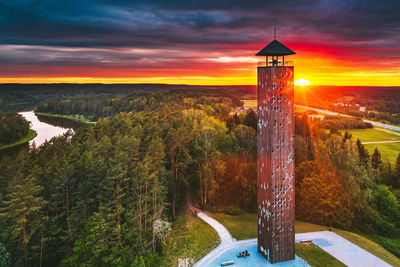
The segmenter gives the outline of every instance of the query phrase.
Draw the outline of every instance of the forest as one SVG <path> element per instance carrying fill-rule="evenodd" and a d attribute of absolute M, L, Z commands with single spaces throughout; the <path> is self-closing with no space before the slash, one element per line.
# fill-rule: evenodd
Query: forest
<path fill-rule="evenodd" d="M 239 91 L 255 91 L 255 86 L 206 86 L 184 85 L 154 84 L 75 84 L 71 83 L 49 84 L 9 84 L 0 84 L 0 110 L 9 111 L 15 110 L 15 107 L 19 107 L 23 106 L 34 107 L 41 102 L 51 99 L 57 99 L 78 96 L 125 96 L 136 93 L 163 92 L 180 89 L 188 90 L 201 89 Z"/>
<path fill-rule="evenodd" d="M 0 161 L 1 205 L 1 243 L 6 247 L 2 256 L 12 265 L 21 266 L 74 266 L 84 264 L 90 266 L 106 265 L 141 266 L 155 266 L 162 255 L 162 242 L 185 196 L 186 189 L 192 184 L 199 189 L 199 197 L 205 207 L 216 190 L 209 175 L 211 166 L 218 160 L 221 166 L 231 158 L 244 159 L 249 145 L 245 138 L 254 139 L 255 130 L 245 125 L 230 134 L 220 119 L 229 113 L 228 107 L 240 104 L 240 100 L 228 94 L 223 97 L 216 97 L 216 92 L 179 92 L 172 93 L 148 94 L 135 97 L 136 101 L 131 107 L 133 112 L 116 114 L 107 119 L 101 119 L 96 123 L 51 140 L 40 147 L 21 151 L 15 159 L 4 157 Z M 249 189 L 247 184 L 242 185 L 249 191 L 255 191 Z"/>
<path fill-rule="evenodd" d="M 339 130 L 352 129 L 362 129 L 373 128 L 372 124 L 364 122 L 361 118 L 353 117 L 347 117 L 335 116 L 329 115 L 331 116 L 324 116 L 323 120 L 319 119 L 317 119 L 313 120 L 313 124 L 318 124 L 319 129 L 327 129 L 331 131 L 329 132 L 335 132 Z"/>
<path fill-rule="evenodd" d="M 8 112 L 0 113 L 0 146 L 3 144 L 8 144 L 18 140 L 24 137 L 28 134 L 30 125 L 29 126 L 29 122 L 24 119 L 20 114 Z"/>
<path fill-rule="evenodd" d="M 243 104 L 235 92 L 216 90 L 176 90 L 176 91 L 118 96 L 75 97 L 48 100 L 37 105 L 37 112 L 70 115 L 82 115 L 96 122 L 46 142 L 40 147 L 21 151 L 16 158 L 4 157 L 0 158 L 0 193 L 1 205 L 0 228 L 0 259 L 8 265 L 23 266 L 157 266 L 163 255 L 163 243 L 178 213 L 183 211 L 186 194 L 191 194 L 193 199 L 204 209 L 222 211 L 233 214 L 245 211 L 255 212 L 257 183 L 256 142 L 257 114 L 253 111 L 237 114 L 231 112 Z M 375 238 L 383 246 L 399 257 L 400 227 L 400 154 L 395 165 L 382 161 L 379 150 L 370 155 L 359 141 L 353 139 L 347 132 L 342 135 L 305 113 L 296 115 L 295 141 L 296 149 L 296 217 L 306 221 L 362 232 Z M 343 123 L 352 127 L 360 124 L 352 121 Z"/>

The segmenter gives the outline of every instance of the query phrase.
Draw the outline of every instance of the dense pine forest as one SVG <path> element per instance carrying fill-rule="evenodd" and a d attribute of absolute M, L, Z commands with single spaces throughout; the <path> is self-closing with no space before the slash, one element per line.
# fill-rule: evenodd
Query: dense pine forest
<path fill-rule="evenodd" d="M 19 114 L 9 112 L 5 113 L 0 113 L 0 144 L 6 144 L 11 143 L 20 139 L 24 137 L 28 134 L 29 130 L 29 122 L 27 121 Z"/>
<path fill-rule="evenodd" d="M 20 266 L 35 265 L 48 266 L 63 265 L 74 266 L 84 264 L 92 266 L 107 265 L 154 266 L 162 254 L 162 242 L 178 209 L 182 204 L 186 189 L 192 185 L 198 189 L 203 205 L 208 205 L 210 196 L 215 189 L 210 174 L 211 166 L 217 158 L 222 162 L 228 161 L 229 157 L 250 159 L 246 156 L 248 144 L 245 138 L 255 139 L 255 132 L 253 128 L 243 125 L 236 132 L 229 133 L 221 119 L 229 115 L 230 108 L 240 104 L 240 100 L 232 95 L 221 96 L 218 92 L 177 92 L 171 93 L 137 95 L 117 100 L 130 102 L 131 111 L 124 113 L 114 112 L 109 118 L 99 120 L 96 124 L 51 140 L 40 147 L 21 151 L 16 158 L 3 157 L 0 166 L 1 196 L 2 200 L 1 219 L 1 242 L 6 249 L 2 256 L 9 259 L 10 264 Z"/>
<path fill-rule="evenodd" d="M 163 254 L 164 242 L 178 213 L 183 211 L 187 193 L 204 209 L 223 211 L 233 214 L 245 211 L 255 212 L 257 180 L 256 146 L 257 114 L 251 110 L 236 115 L 234 111 L 243 104 L 237 92 L 214 90 L 179 90 L 166 92 L 137 94 L 126 96 L 100 96 L 51 99 L 37 105 L 36 112 L 69 115 L 81 115 L 95 123 L 51 140 L 40 147 L 22 151 L 14 158 L 2 157 L 0 161 L 0 196 L 1 200 L 0 233 L 0 260 L 4 265 L 27 266 L 158 266 Z M 348 133 L 341 135 L 339 129 L 371 127 L 359 120 L 336 121 L 332 117 L 329 124 L 305 114 L 296 114 L 296 217 L 310 222 L 363 232 L 400 257 L 400 155 L 395 165 L 382 161 L 378 150 L 372 156 Z"/>

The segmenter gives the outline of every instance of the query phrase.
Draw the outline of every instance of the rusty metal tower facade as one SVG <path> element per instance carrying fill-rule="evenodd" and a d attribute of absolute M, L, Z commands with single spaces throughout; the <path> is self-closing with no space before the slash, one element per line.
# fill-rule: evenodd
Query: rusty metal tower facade
<path fill-rule="evenodd" d="M 258 251 L 268 260 L 272 263 L 295 259 L 295 192 L 294 163 L 294 85 L 293 79 L 294 69 L 291 62 L 285 61 L 285 56 L 296 54 L 294 52 L 275 39 L 255 55 L 266 57 L 266 61 L 259 65 L 257 69 L 258 75 L 258 113 L 257 156 L 258 180 L 257 198 L 258 220 Z"/>

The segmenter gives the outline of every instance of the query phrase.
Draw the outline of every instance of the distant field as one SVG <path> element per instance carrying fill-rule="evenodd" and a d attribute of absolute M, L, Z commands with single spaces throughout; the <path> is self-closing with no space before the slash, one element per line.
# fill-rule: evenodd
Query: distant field
<path fill-rule="evenodd" d="M 244 107 L 246 108 L 250 108 L 254 110 L 257 108 L 257 100 L 255 99 L 242 99 L 242 100 L 244 103 Z"/>
<path fill-rule="evenodd" d="M 351 133 L 354 140 L 360 139 L 361 142 L 372 142 L 387 141 L 391 141 L 400 140 L 400 133 L 395 131 L 390 130 L 377 127 L 369 129 L 354 129 L 350 130 Z M 382 143 L 368 144 L 364 144 L 365 148 L 372 154 L 377 147 L 381 155 L 384 160 L 388 160 L 392 163 L 394 163 L 397 157 L 400 152 L 400 142 L 398 143 Z"/>
<path fill-rule="evenodd" d="M 354 129 L 350 130 L 351 134 L 356 141 L 358 137 L 359 138 L 361 142 L 385 141 L 389 141 L 400 140 L 400 133 L 386 129 L 375 127 L 376 128 L 366 129 Z"/>
<path fill-rule="evenodd" d="M 383 159 L 384 160 L 388 160 L 393 164 L 398 156 L 400 152 L 400 142 L 398 143 L 392 143 L 372 144 L 364 144 L 365 147 L 369 152 L 371 156 L 375 149 L 376 148 L 377 148 L 381 155 Z"/>

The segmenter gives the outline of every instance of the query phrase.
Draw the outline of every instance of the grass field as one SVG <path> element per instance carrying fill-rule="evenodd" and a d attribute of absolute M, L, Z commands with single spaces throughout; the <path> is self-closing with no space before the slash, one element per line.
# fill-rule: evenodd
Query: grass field
<path fill-rule="evenodd" d="M 214 218 L 224 225 L 231 233 L 234 238 L 238 240 L 256 238 L 257 236 L 257 214 L 250 213 L 239 215 L 229 215 L 222 213 L 208 213 Z M 400 259 L 381 246 L 365 236 L 344 230 L 333 228 L 333 231 L 343 237 L 380 258 L 385 261 L 394 266 L 400 266 Z M 328 230 L 328 227 L 297 220 L 296 219 L 295 232 L 298 233 Z M 374 238 L 377 242 L 381 243 L 381 240 Z M 308 257 L 301 257 L 304 259 L 308 261 Z"/>
<path fill-rule="evenodd" d="M 391 141 L 400 140 L 400 133 L 395 131 L 390 130 L 377 127 L 369 129 L 354 129 L 350 130 L 351 133 L 354 140 L 360 139 L 361 142 L 372 142 L 387 141 Z M 397 157 L 400 152 L 400 143 L 384 143 L 368 144 L 364 144 L 365 147 L 369 152 L 371 156 L 375 149 L 377 147 L 381 155 L 384 160 L 388 160 L 392 163 L 394 163 Z"/>
<path fill-rule="evenodd" d="M 364 144 L 365 147 L 369 152 L 371 156 L 375 149 L 376 148 L 377 148 L 381 155 L 383 160 L 389 160 L 392 164 L 395 163 L 396 159 L 400 152 L 400 142 L 398 143 L 392 143 L 372 144 Z"/>
<path fill-rule="evenodd" d="M 207 213 L 212 217 L 225 226 L 230 232 L 233 237 L 238 240 L 249 239 L 257 237 L 257 214 L 253 213 L 247 213 L 239 215 L 230 215 L 223 213 Z"/>
<path fill-rule="evenodd" d="M 320 267 L 331 266 L 335 267 L 342 266 L 346 266 L 335 258 L 323 250 L 312 243 L 310 244 L 304 244 L 296 243 L 295 246 L 296 255 L 307 261 L 307 263 L 313 267 Z"/>
<path fill-rule="evenodd" d="M 253 213 L 247 213 L 240 215 L 230 215 L 223 213 L 209 213 L 209 215 L 213 217 L 227 228 L 235 239 L 239 240 L 255 238 L 257 237 L 257 214 Z M 328 227 L 309 223 L 297 220 L 295 227 L 295 232 L 298 233 L 318 231 L 328 230 Z"/>
<path fill-rule="evenodd" d="M 358 137 L 359 138 L 361 142 L 365 142 L 384 141 L 389 141 L 400 140 L 400 133 L 390 130 L 377 127 L 373 128 L 367 129 L 354 129 L 350 130 L 351 134 L 356 141 Z"/>
<path fill-rule="evenodd" d="M 36 131 L 29 129 L 28 135 L 23 138 L 14 142 L 13 143 L 4 145 L 0 144 L 0 150 L 8 148 L 19 145 L 23 144 L 30 141 L 30 140 L 34 139 L 37 135 Z"/>
<path fill-rule="evenodd" d="M 181 259 L 183 260 L 188 259 L 191 266 L 219 244 L 219 238 L 217 232 L 206 223 L 199 218 L 190 216 L 180 216 L 174 223 L 171 231 L 164 244 L 164 256 L 161 263 L 161 266 L 178 266 L 178 260 Z"/>

